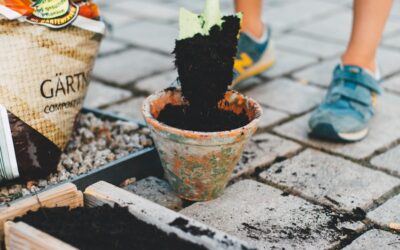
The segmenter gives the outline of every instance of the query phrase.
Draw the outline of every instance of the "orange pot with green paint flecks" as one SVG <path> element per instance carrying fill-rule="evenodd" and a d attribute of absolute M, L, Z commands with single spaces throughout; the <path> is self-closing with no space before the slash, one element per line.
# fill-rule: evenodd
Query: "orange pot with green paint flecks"
<path fill-rule="evenodd" d="M 172 188 L 181 198 L 194 201 L 204 201 L 214 199 L 222 194 L 229 180 L 233 170 L 240 158 L 244 148 L 250 138 L 255 132 L 260 118 L 262 114 L 262 109 L 260 105 L 252 99 L 234 91 L 228 91 L 223 99 L 220 103 L 220 109 L 229 110 L 239 114 L 244 110 L 248 117 L 250 122 L 244 126 L 233 130 L 217 132 L 199 132 L 180 129 L 169 126 L 158 121 L 157 118 L 160 112 L 167 104 L 178 105 L 186 104 L 179 89 L 168 89 L 147 97 L 143 105 L 142 111 L 149 128 L 162 162 L 166 177 Z"/>

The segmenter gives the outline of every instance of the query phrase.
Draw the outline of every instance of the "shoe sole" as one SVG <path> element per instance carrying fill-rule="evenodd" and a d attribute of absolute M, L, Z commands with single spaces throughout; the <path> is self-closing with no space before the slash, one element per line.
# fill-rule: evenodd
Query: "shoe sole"
<path fill-rule="evenodd" d="M 365 129 L 357 132 L 351 133 L 338 133 L 338 136 L 344 140 L 351 142 L 354 142 L 359 141 L 363 139 L 368 135 L 369 129 L 367 128 Z"/>
<path fill-rule="evenodd" d="M 319 124 L 310 132 L 310 136 L 315 137 L 319 139 L 327 139 L 331 141 L 346 142 L 355 142 L 359 141 L 363 139 L 368 135 L 369 129 L 367 128 L 360 131 L 355 132 L 351 133 L 339 133 L 335 130 L 331 124 Z"/>
<path fill-rule="evenodd" d="M 236 86 L 241 82 L 251 77 L 258 75 L 271 68 L 275 63 L 276 62 L 274 50 L 274 45 L 272 41 L 269 47 L 258 62 L 249 68 L 241 74 L 235 79 L 233 81 L 231 85 L 232 88 Z"/>

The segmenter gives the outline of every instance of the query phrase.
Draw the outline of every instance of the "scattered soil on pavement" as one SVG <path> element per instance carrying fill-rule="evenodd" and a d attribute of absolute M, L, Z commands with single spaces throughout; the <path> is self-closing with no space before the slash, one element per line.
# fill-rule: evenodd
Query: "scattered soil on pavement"
<path fill-rule="evenodd" d="M 215 233 L 207 229 L 202 229 L 198 227 L 192 225 L 188 225 L 189 223 L 189 221 L 183 218 L 178 218 L 169 224 L 170 226 L 176 227 L 180 229 L 185 232 L 188 232 L 193 235 L 198 236 L 208 236 L 209 238 L 213 238 L 215 234 Z"/>
<path fill-rule="evenodd" d="M 299 207 L 297 212 L 303 215 L 292 219 L 290 222 L 283 225 L 272 220 L 260 221 L 254 220 L 244 223 L 239 226 L 239 230 L 246 232 L 246 236 L 257 241 L 267 241 L 278 246 L 284 242 L 287 244 L 293 244 L 294 247 L 303 245 L 309 243 L 313 244 L 313 242 L 321 238 L 326 240 L 330 243 L 339 241 L 344 242 L 351 242 L 359 233 L 351 228 L 351 224 L 360 221 L 365 218 L 365 212 L 359 208 L 354 209 L 351 213 L 345 213 L 341 214 L 333 211 L 328 207 L 316 207 L 310 211 L 308 207 Z M 287 193 L 283 193 L 282 196 L 291 196 Z M 271 211 L 275 210 L 271 207 Z"/>
<path fill-rule="evenodd" d="M 70 210 L 66 207 L 54 208 L 43 208 L 35 212 L 30 212 L 24 216 L 15 220 L 22 221 L 55 237 L 80 249 L 94 249 L 98 250 L 119 249 L 177 249 L 188 250 L 186 249 L 202 250 L 206 248 L 186 241 L 179 238 L 174 234 L 168 234 L 151 225 L 139 220 L 130 213 L 127 208 L 116 206 L 113 208 L 108 205 L 91 208 L 78 208 Z"/>

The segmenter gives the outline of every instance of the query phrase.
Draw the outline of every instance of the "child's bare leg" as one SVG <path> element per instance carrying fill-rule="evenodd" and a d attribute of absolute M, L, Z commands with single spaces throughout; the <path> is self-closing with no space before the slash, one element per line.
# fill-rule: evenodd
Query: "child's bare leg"
<path fill-rule="evenodd" d="M 329 90 L 323 102 L 313 113 L 309 121 L 309 125 L 312 137 L 313 136 L 329 140 L 337 140 L 349 142 L 359 141 L 368 135 L 369 128 L 369 124 L 375 112 L 376 98 L 381 92 L 380 79 L 379 74 L 371 75 L 368 71 L 376 72 L 376 53 L 384 28 L 385 24 L 390 12 L 392 0 L 354 0 L 353 19 L 353 24 L 351 37 L 346 51 L 342 57 L 342 66 L 334 68 L 334 75 Z"/>
<path fill-rule="evenodd" d="M 262 0 L 235 0 L 235 7 L 237 12 L 242 12 L 244 15 L 244 17 L 242 25 L 242 31 L 250 34 L 257 38 L 260 38 L 263 34 L 264 30 L 264 25 L 262 21 Z"/>
<path fill-rule="evenodd" d="M 376 51 L 379 45 L 386 21 L 390 13 L 393 0 L 354 0 L 352 34 L 346 50 L 342 57 L 342 63 L 346 65 L 356 65 L 360 67 L 368 69 L 375 72 L 376 68 Z"/>

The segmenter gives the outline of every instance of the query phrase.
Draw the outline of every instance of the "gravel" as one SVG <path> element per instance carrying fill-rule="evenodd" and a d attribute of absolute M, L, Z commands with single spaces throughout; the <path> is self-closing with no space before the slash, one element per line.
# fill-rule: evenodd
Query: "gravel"
<path fill-rule="evenodd" d="M 46 179 L 37 180 L 5 186 L 0 186 L 0 206 L 11 201 L 27 195 L 33 194 L 49 186 L 69 180 L 103 166 L 108 163 L 126 156 L 134 152 L 153 145 L 153 143 L 150 137 L 148 128 L 141 128 L 136 122 L 117 121 L 113 122 L 99 119 L 92 113 L 82 114 L 78 120 L 78 126 L 70 142 L 62 155 L 56 173 L 52 174 Z"/>

